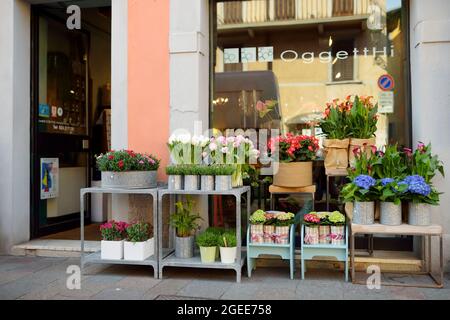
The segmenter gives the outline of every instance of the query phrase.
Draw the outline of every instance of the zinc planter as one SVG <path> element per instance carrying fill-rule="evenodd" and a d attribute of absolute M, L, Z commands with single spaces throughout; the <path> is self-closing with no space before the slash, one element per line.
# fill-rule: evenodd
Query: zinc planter
<path fill-rule="evenodd" d="M 265 225 L 264 227 L 263 225 L 264 237 L 264 243 L 274 243 L 274 240 L 275 226 L 271 225 Z"/>
<path fill-rule="evenodd" d="M 354 204 L 353 215 L 353 223 L 363 225 L 370 225 L 374 224 L 375 208 L 374 202 L 355 202 Z"/>
<path fill-rule="evenodd" d="M 289 234 L 290 226 L 276 226 L 273 238 L 274 236 L 274 243 L 279 244 L 288 244 L 289 242 Z"/>
<path fill-rule="evenodd" d="M 237 250 L 237 247 L 220 247 L 220 254 L 221 262 L 225 264 L 231 264 L 235 263 Z"/>
<path fill-rule="evenodd" d="M 414 203 L 410 202 L 409 205 L 408 222 L 410 225 L 419 226 L 427 226 L 431 225 L 431 220 L 430 205 L 422 203 Z"/>
<path fill-rule="evenodd" d="M 113 172 L 102 172 L 102 188 L 119 188 L 136 189 L 157 188 L 157 170 L 154 171 L 135 171 Z"/>
<path fill-rule="evenodd" d="M 330 230 L 330 226 L 319 226 L 319 243 L 322 244 L 327 244 L 331 243 L 330 235 L 331 231 Z"/>
<path fill-rule="evenodd" d="M 202 175 L 201 178 L 201 190 L 204 191 L 214 191 L 215 187 L 214 178 L 214 176 L 210 175 Z"/>
<path fill-rule="evenodd" d="M 218 191 L 227 191 L 232 189 L 232 177 L 230 176 L 216 176 L 215 179 L 215 190 Z"/>
<path fill-rule="evenodd" d="M 176 237 L 175 244 L 175 256 L 178 258 L 191 258 L 193 257 L 194 247 L 194 238 L 195 237 L 192 236 L 188 237 Z"/>
<path fill-rule="evenodd" d="M 215 246 L 213 247 L 200 247 L 200 249 L 201 259 L 202 263 L 214 263 L 216 258 L 217 247 Z"/>
<path fill-rule="evenodd" d="M 263 225 L 252 225 L 250 226 L 251 236 L 251 242 L 254 243 L 264 243 L 264 232 Z"/>
<path fill-rule="evenodd" d="M 345 243 L 345 226 L 331 226 L 330 236 L 332 245 L 344 245 Z"/>
<path fill-rule="evenodd" d="M 125 241 L 124 244 L 124 259 L 131 261 L 143 261 L 145 260 L 154 254 L 154 237 L 144 242 L 136 242 L 136 243 Z"/>
<path fill-rule="evenodd" d="M 325 154 L 324 165 L 327 170 L 346 169 L 348 166 L 349 161 L 348 160 L 349 153 L 348 152 L 349 147 L 350 139 L 341 139 L 343 140 L 335 139 L 325 139 L 323 143 Z"/>
<path fill-rule="evenodd" d="M 171 190 L 182 190 L 183 188 L 183 176 L 181 175 L 172 175 L 168 176 L 168 189 Z"/>
<path fill-rule="evenodd" d="M 279 163 L 279 167 L 278 172 L 274 175 L 273 179 L 273 183 L 275 186 L 286 187 L 302 187 L 311 186 L 313 181 L 312 175 L 313 161 L 308 161 L 306 162 L 299 162 L 283 163 Z"/>
<path fill-rule="evenodd" d="M 199 190 L 199 176 L 195 175 L 186 175 L 184 178 L 184 190 L 189 191 L 194 191 Z"/>
<path fill-rule="evenodd" d="M 380 202 L 380 223 L 383 225 L 393 226 L 397 226 L 402 224 L 402 208 L 401 204 L 397 205 L 392 202 Z"/>
<path fill-rule="evenodd" d="M 101 259 L 108 260 L 122 260 L 124 256 L 124 241 L 103 241 L 105 240 L 101 241 Z"/>
<path fill-rule="evenodd" d="M 306 245 L 315 245 L 319 244 L 319 230 L 318 226 L 305 226 L 305 230 L 304 241 Z"/>

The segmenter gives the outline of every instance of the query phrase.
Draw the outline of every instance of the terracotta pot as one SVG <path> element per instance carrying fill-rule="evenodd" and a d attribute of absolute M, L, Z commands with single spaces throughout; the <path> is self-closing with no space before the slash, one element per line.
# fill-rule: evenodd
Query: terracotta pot
<path fill-rule="evenodd" d="M 283 163 L 279 163 L 279 167 L 278 172 L 274 175 L 273 182 L 274 186 L 287 187 L 302 187 L 311 186 L 313 183 L 312 173 L 313 163 L 311 160 L 306 162 L 299 162 Z"/>
<path fill-rule="evenodd" d="M 324 165 L 327 170 L 347 169 L 349 163 L 348 156 L 349 156 L 348 151 L 349 147 L 350 139 L 341 139 L 343 140 L 335 139 L 325 139 L 323 143 L 325 156 Z"/>

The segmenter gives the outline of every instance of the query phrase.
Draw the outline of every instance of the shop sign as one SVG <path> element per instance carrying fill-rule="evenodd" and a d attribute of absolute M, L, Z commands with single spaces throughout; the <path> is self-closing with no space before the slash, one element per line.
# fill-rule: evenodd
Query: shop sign
<path fill-rule="evenodd" d="M 41 179 L 40 186 L 40 196 L 41 200 L 56 198 L 59 196 L 59 158 L 41 158 L 40 165 L 40 175 Z"/>
<path fill-rule="evenodd" d="M 378 99 L 379 109 L 379 113 L 394 113 L 394 92 L 392 91 L 382 91 L 384 92 L 380 92 Z"/>

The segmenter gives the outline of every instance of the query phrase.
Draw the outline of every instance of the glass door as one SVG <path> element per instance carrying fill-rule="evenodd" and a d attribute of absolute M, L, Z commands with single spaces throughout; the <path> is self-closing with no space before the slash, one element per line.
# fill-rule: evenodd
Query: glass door
<path fill-rule="evenodd" d="M 32 228 L 31 233 L 34 238 L 69 229 L 79 226 L 80 198 L 80 189 L 90 186 L 90 149 L 89 106 L 88 102 L 90 93 L 88 67 L 89 33 L 67 29 L 65 21 L 45 13 L 37 6 L 33 10 L 32 25 L 32 46 L 33 50 L 32 91 L 33 95 L 32 112 L 32 179 L 31 183 L 32 199 Z M 89 222 L 89 211 L 86 218 Z"/>

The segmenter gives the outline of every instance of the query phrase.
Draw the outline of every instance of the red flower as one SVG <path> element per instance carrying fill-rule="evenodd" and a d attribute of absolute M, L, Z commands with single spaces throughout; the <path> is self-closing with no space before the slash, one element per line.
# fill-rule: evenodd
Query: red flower
<path fill-rule="evenodd" d="M 113 160 L 114 158 L 113 154 L 112 156 L 111 154 L 108 158 L 109 160 Z"/>
<path fill-rule="evenodd" d="M 309 145 L 308 150 L 312 152 L 314 151 L 314 148 L 311 146 L 310 147 Z"/>
<path fill-rule="evenodd" d="M 359 153 L 360 155 L 361 150 L 360 147 L 355 147 L 353 150 L 353 153 L 356 157 Z"/>
<path fill-rule="evenodd" d="M 121 159 L 118 163 L 118 166 L 121 170 L 124 166 L 124 161 L 122 160 Z"/>

